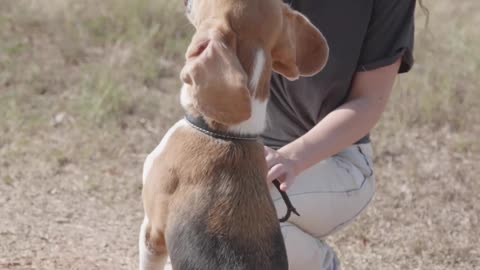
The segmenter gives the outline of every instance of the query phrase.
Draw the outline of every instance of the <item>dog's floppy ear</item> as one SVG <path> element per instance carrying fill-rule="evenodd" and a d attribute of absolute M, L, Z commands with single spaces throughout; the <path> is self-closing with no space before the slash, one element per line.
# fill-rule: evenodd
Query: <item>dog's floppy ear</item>
<path fill-rule="evenodd" d="M 327 42 L 319 30 L 304 16 L 298 12 L 291 9 L 288 5 L 283 5 L 283 22 L 281 34 L 272 51 L 273 65 L 273 69 L 287 78 L 291 80 L 298 79 L 299 76 L 312 76 L 319 72 L 325 65 L 328 59 L 328 53 L 329 51 Z"/>
<path fill-rule="evenodd" d="M 251 109 L 250 94 L 247 86 L 248 80 L 247 75 L 239 61 L 236 53 L 234 37 L 222 35 L 211 35 L 202 38 L 200 34 L 196 34 L 187 52 L 187 62 L 181 73 L 181 78 L 184 83 L 188 85 L 194 108 L 203 115 L 219 123 L 226 125 L 233 125 L 249 119 L 251 114 Z"/>

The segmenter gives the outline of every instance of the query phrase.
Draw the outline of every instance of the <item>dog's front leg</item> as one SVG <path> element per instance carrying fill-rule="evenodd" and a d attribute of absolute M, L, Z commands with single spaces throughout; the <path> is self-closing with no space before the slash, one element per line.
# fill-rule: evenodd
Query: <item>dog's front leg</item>
<path fill-rule="evenodd" d="M 165 242 L 164 233 L 152 233 L 151 227 L 149 225 L 148 219 L 149 218 L 145 217 L 140 229 L 139 242 L 139 270 L 163 270 L 167 260 L 168 255 Z"/>

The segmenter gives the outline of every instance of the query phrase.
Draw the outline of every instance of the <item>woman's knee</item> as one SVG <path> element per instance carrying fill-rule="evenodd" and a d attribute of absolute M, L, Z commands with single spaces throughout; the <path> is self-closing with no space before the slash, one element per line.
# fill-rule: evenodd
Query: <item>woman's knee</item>
<path fill-rule="evenodd" d="M 289 269 L 294 270 L 301 270 L 334 269 L 333 267 L 338 265 L 338 259 L 333 249 L 326 243 L 306 233 L 292 223 L 284 223 L 282 226 L 282 231 L 286 246 L 289 265 Z"/>

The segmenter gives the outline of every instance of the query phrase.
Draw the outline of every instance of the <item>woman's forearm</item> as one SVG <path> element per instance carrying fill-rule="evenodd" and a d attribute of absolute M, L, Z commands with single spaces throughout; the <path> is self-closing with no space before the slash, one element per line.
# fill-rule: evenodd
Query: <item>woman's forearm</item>
<path fill-rule="evenodd" d="M 293 142 L 279 149 L 279 153 L 286 156 L 295 161 L 297 174 L 322 160 L 323 160 L 341 151 L 354 143 L 367 134 L 379 119 L 381 112 L 373 106 L 372 102 L 367 98 L 360 98 L 349 101 L 329 114 L 319 123 L 307 133 Z"/>
<path fill-rule="evenodd" d="M 400 61 L 389 66 L 372 71 L 359 73 L 354 81 L 352 88 L 352 92 L 347 102 L 329 114 L 313 128 L 304 135 L 291 143 L 278 150 L 280 154 L 294 161 L 297 174 L 317 163 L 345 149 L 366 135 L 375 126 L 384 110 L 391 92 Z"/>

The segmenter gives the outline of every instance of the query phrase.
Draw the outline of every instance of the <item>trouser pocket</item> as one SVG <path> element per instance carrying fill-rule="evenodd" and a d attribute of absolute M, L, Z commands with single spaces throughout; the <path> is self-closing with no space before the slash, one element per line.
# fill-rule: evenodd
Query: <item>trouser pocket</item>
<path fill-rule="evenodd" d="M 366 144 L 360 144 L 354 145 L 341 152 L 334 157 L 336 157 L 350 163 L 355 167 L 362 173 L 364 177 L 369 177 L 373 176 L 373 151 L 370 143 Z"/>

